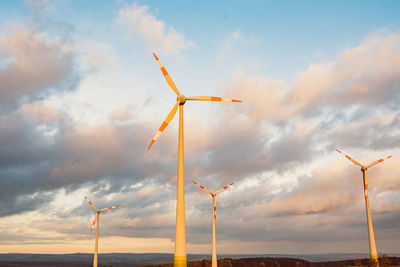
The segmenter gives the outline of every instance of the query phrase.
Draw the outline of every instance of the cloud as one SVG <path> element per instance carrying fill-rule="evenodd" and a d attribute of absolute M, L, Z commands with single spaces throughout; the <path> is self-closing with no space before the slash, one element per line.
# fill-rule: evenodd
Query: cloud
<path fill-rule="evenodd" d="M 358 114 L 368 112 L 373 107 L 381 107 L 391 109 L 396 109 L 396 104 L 400 99 L 400 74 L 399 70 L 400 60 L 400 35 L 382 32 L 375 35 L 371 35 L 366 38 L 356 47 L 347 49 L 334 60 L 310 64 L 306 71 L 299 72 L 292 85 L 287 84 L 283 81 L 278 79 L 266 79 L 262 77 L 248 77 L 243 73 L 237 73 L 232 82 L 227 85 L 225 89 L 226 94 L 234 96 L 243 100 L 244 111 L 249 117 L 259 119 L 267 119 L 284 118 L 296 116 L 319 116 L 324 109 L 332 109 L 339 108 L 351 113 L 350 108 L 358 108 Z M 233 39 L 241 39 L 241 33 L 236 31 Z"/>
<path fill-rule="evenodd" d="M 53 92 L 70 90 L 78 80 L 74 68 L 74 54 L 70 45 L 60 38 L 49 39 L 42 33 L 34 31 L 21 25 L 12 25 L 10 34 L 0 36 L 0 51 L 10 62 L 0 70 L 0 82 L 1 86 L 0 95 L 0 102 L 4 108 L 9 108 L 17 106 L 22 101 L 38 99 L 51 91 Z"/>
<path fill-rule="evenodd" d="M 346 149 L 367 147 L 371 150 L 384 150 L 395 149 L 399 147 L 399 137 L 398 133 L 399 129 L 400 111 L 392 112 L 388 112 L 383 115 L 378 111 L 378 114 L 368 113 L 366 110 L 367 117 L 348 123 L 346 127 L 340 128 L 335 127 L 329 128 L 324 138 L 329 139 L 334 144 L 341 147 L 346 147 Z"/>
<path fill-rule="evenodd" d="M 162 154 L 154 155 L 145 152 L 151 130 L 148 125 L 136 121 L 122 124 L 118 121 L 109 125 L 91 126 L 73 121 L 66 113 L 35 101 L 36 103 L 22 106 L 19 112 L 0 116 L 1 126 L 0 147 L 0 179 L 3 185 L 1 192 L 0 206 L 7 206 L 9 202 L 19 197 L 37 193 L 41 194 L 64 188 L 76 189 L 85 184 L 111 180 L 110 193 L 117 192 L 130 183 L 144 179 L 159 179 L 159 182 L 172 180 L 175 172 L 175 167 L 171 166 L 171 162 L 175 162 L 174 158 L 163 158 Z M 161 144 L 159 150 L 165 150 Z M 142 128 L 141 132 L 135 131 Z"/>
<path fill-rule="evenodd" d="M 347 50 L 331 61 L 315 64 L 297 78 L 292 85 L 286 85 L 282 80 L 273 80 L 260 77 L 248 77 L 244 74 L 236 75 L 231 83 L 226 85 L 222 93 L 245 101 L 230 109 L 221 110 L 221 116 L 216 119 L 216 126 L 223 125 L 223 128 L 207 134 L 211 137 L 207 147 L 211 151 L 204 151 L 209 160 L 204 164 L 211 173 L 217 170 L 235 176 L 243 177 L 267 170 L 282 170 L 311 163 L 321 154 L 330 153 L 337 147 L 358 149 L 366 147 L 376 150 L 391 148 L 397 148 L 398 126 L 399 113 L 394 104 L 400 95 L 398 86 L 399 80 L 395 61 L 387 59 L 393 54 L 395 59 L 399 53 L 400 37 L 394 34 L 380 34 L 365 39 L 359 46 Z M 386 87 L 382 87 L 382 83 L 370 83 L 368 92 L 361 93 L 359 87 L 362 82 L 369 79 L 379 80 L 378 74 Z M 377 69 L 375 62 L 389 62 L 386 66 L 382 66 Z M 383 92 L 384 98 L 374 95 Z M 345 71 L 337 66 L 347 66 Z M 340 95 L 335 93 L 340 90 Z M 241 164 L 231 164 L 236 162 Z"/>
<path fill-rule="evenodd" d="M 284 81 L 280 80 L 268 80 L 261 77 L 248 77 L 243 73 L 237 73 L 235 76 L 233 81 L 226 85 L 226 94 L 233 96 L 245 102 L 239 105 L 244 106 L 240 114 L 244 114 L 253 120 L 259 121 L 271 118 L 283 118 L 289 114 L 290 107 L 284 105 L 289 103 L 285 102 L 286 90 Z"/>
<path fill-rule="evenodd" d="M 357 186 L 362 186 L 361 180 L 348 179 L 348 169 L 333 162 L 315 169 L 312 173 L 310 177 L 303 177 L 299 179 L 298 185 L 290 192 L 282 193 L 278 196 L 267 206 L 272 216 L 288 216 L 295 215 L 318 214 L 330 214 L 342 211 L 352 206 L 352 203 L 359 199 L 361 195 L 356 193 L 362 192 Z"/>
<path fill-rule="evenodd" d="M 84 58 L 84 63 L 87 69 L 93 71 L 100 71 L 104 69 L 105 71 L 114 70 L 118 65 L 117 56 L 114 50 L 108 45 L 104 43 L 90 42 L 86 41 L 85 46 L 87 46 L 82 49 L 81 54 Z M 83 46 L 83 44 L 80 45 Z"/>
<path fill-rule="evenodd" d="M 0 217 L 7 217 L 5 216 L 20 214 L 28 211 L 35 210 L 42 206 L 42 205 L 47 204 L 54 198 L 50 192 L 46 194 L 39 194 L 23 195 L 19 195 L 15 198 L 0 202 L 1 208 Z"/>
<path fill-rule="evenodd" d="M 135 4 L 132 6 L 127 6 L 119 10 L 117 21 L 117 24 L 126 27 L 127 33 L 132 36 L 138 37 L 144 41 L 148 49 L 152 51 L 157 51 L 165 54 L 176 55 L 180 54 L 181 52 L 194 46 L 193 42 L 187 39 L 175 29 L 169 26 L 167 26 L 165 22 L 161 20 L 157 20 L 149 11 L 149 6 L 140 6 Z"/>
<path fill-rule="evenodd" d="M 345 240 L 362 243 L 365 233 L 365 210 L 362 194 L 362 180 L 359 168 L 331 158 L 340 157 L 335 151 L 337 147 L 368 155 L 373 160 L 385 156 L 398 153 L 399 111 L 395 106 L 399 96 L 397 60 L 388 60 L 398 58 L 400 40 L 398 34 L 380 34 L 364 39 L 358 47 L 348 49 L 330 61 L 313 64 L 295 79 L 292 86 L 278 80 L 273 80 L 262 77 L 248 77 L 244 74 L 237 75 L 223 89 L 223 94 L 244 100 L 244 102 L 226 107 L 217 107 L 212 121 L 208 126 L 201 147 L 197 147 L 196 163 L 186 160 L 191 176 L 201 177 L 197 180 L 203 184 L 221 185 L 233 178 L 237 183 L 230 197 L 223 202 L 230 208 L 223 209 L 226 213 L 219 218 L 220 240 L 250 241 L 311 242 L 310 248 L 318 250 L 319 243 L 328 240 L 335 243 Z M 392 162 L 371 171 L 370 187 L 371 205 L 376 229 L 380 229 L 382 237 L 395 228 L 396 216 L 388 216 L 399 209 L 399 205 L 392 205 L 400 196 L 397 182 L 398 172 L 392 167 L 399 162 L 392 157 Z M 208 201 L 199 199 L 192 215 L 193 238 L 199 242 L 208 242 L 199 234 L 207 230 L 207 220 L 198 215 L 208 212 Z M 389 248 L 393 239 L 387 235 L 384 247 Z M 279 183 L 283 180 L 292 182 Z"/>
<path fill-rule="evenodd" d="M 393 33 L 382 32 L 378 34 L 369 36 L 362 41 L 357 47 L 348 49 L 340 54 L 338 58 L 332 61 L 313 64 L 304 72 L 300 73 L 294 85 L 290 98 L 292 103 L 302 109 L 298 112 L 303 112 L 307 114 L 314 113 L 323 108 L 342 108 L 357 105 L 367 105 L 371 107 L 383 105 L 387 107 L 395 108 L 400 99 L 400 36 Z"/>
<path fill-rule="evenodd" d="M 398 82 L 397 70 L 389 71 L 396 64 L 391 61 L 385 65 L 389 53 L 396 58 L 398 37 L 391 34 L 368 37 L 355 48 L 350 48 L 332 60 L 313 64 L 295 78 L 293 85 L 279 79 L 249 76 L 244 73 L 235 74 L 232 80 L 219 88 L 224 96 L 242 99 L 244 103 L 223 103 L 213 106 L 206 124 L 188 120 L 185 124 L 185 169 L 188 242 L 192 245 L 209 243 L 210 218 L 211 206 L 209 197 L 189 183 L 193 179 L 210 188 L 218 188 L 235 181 L 232 190 L 219 195 L 217 213 L 218 240 L 222 242 L 253 242 L 271 247 L 275 244 L 291 244 L 293 250 L 306 243 L 310 251 L 326 247 L 326 241 L 347 249 L 345 242 L 360 246 L 366 237 L 361 175 L 359 169 L 334 151 L 337 147 L 356 157 L 367 154 L 373 159 L 390 150 L 394 155 L 399 153 L 399 110 L 393 107 L 398 96 L 398 88 L 389 86 Z M 36 211 L 30 231 L 43 233 L 50 228 L 63 241 L 67 235 L 70 241 L 89 237 L 88 228 L 92 219 L 91 209 L 80 195 L 87 194 L 100 208 L 119 203 L 122 207 L 104 216 L 104 236 L 145 237 L 173 239 L 175 208 L 176 148 L 177 130 L 173 126 L 164 132 L 162 138 L 151 151 L 145 150 L 160 121 L 143 120 L 130 108 L 120 107 L 110 112 L 107 123 L 92 125 L 76 120 L 60 107 L 38 99 L 41 94 L 50 95 L 61 90 L 46 90 L 69 79 L 68 71 L 57 79 L 38 84 L 32 100 L 16 105 L 14 111 L 0 113 L 0 199 L 2 221 Z M 399 239 L 398 218 L 399 202 L 398 161 L 395 156 L 370 172 L 370 196 L 376 234 L 386 238 L 385 244 L 392 244 Z M 87 58 L 93 72 L 99 71 L 96 66 L 105 64 L 110 50 L 100 43 L 98 52 Z M 136 12 L 138 17 L 158 23 L 148 12 L 148 7 L 133 6 L 121 9 L 120 16 Z M 26 34 L 44 46 L 63 51 L 63 46 L 56 40 L 33 34 Z M 382 82 L 372 82 L 363 94 L 358 87 L 367 79 L 378 79 L 374 71 L 381 72 Z M 22 90 L 8 102 L 14 103 L 31 95 L 32 91 Z M 9 60 L 1 66 L 8 71 L 20 61 Z M 53 57 L 55 66 L 64 61 L 64 55 Z M 384 58 L 379 69 L 373 66 L 378 58 Z M 74 54 L 66 48 L 71 58 L 70 67 L 75 64 Z M 5 51 L 7 55 L 25 54 L 9 49 Z M 9 235 L 9 239 L 24 240 L 20 235 Z M 382 87 L 384 96 L 376 96 Z M 235 38 L 240 40 L 241 36 L 238 31 Z"/>
<path fill-rule="evenodd" d="M 365 212 L 362 177 L 361 173 L 358 167 L 339 158 L 333 161 L 329 161 L 315 169 L 308 175 L 298 177 L 298 181 L 294 187 L 274 186 L 274 176 L 267 177 L 258 175 L 251 179 L 241 179 L 234 185 L 233 189 L 220 197 L 217 202 L 219 240 L 229 240 L 233 242 L 253 242 L 257 241 L 264 242 L 274 241 L 279 242 L 311 242 L 310 247 L 312 251 L 318 250 L 318 243 L 327 240 L 334 243 L 346 240 L 350 242 L 360 242 L 366 238 Z M 398 230 L 396 223 L 397 216 L 392 216 L 400 207 L 399 205 L 393 205 L 394 201 L 400 197 L 399 190 L 393 190 L 399 174 L 393 168 L 397 162 L 392 162 L 370 172 L 370 199 L 375 227 L 382 238 L 386 231 Z M 206 238 L 202 237 L 202 233 L 209 231 L 209 220 L 201 215 L 210 214 L 210 201 L 208 196 L 196 192 L 190 194 L 189 203 L 194 206 L 194 211 L 190 213 L 190 225 L 193 239 L 199 242 L 207 242 Z M 293 172 L 289 171 L 289 175 L 296 176 Z M 388 240 L 384 247 L 390 245 Z M 215 184 L 214 180 L 207 183 Z M 282 179 L 282 174 L 278 179 Z"/>

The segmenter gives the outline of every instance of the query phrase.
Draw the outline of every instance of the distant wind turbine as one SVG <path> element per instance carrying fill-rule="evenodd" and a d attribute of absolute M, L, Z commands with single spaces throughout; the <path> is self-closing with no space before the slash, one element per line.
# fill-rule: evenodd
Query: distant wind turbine
<path fill-rule="evenodd" d="M 153 53 L 154 56 L 157 61 L 162 72 L 168 84 L 177 95 L 177 101 L 149 145 L 148 149 L 152 148 L 151 147 L 173 118 L 175 115 L 179 105 L 179 128 L 178 151 L 178 163 L 177 186 L 177 197 L 176 220 L 175 245 L 174 250 L 174 267 L 187 266 L 186 253 L 185 215 L 184 190 L 184 146 L 183 123 L 183 106 L 186 102 L 186 100 L 213 101 L 236 102 L 241 102 L 243 101 L 210 96 L 201 96 L 187 97 L 180 93 L 165 68 L 160 61 L 157 56 Z"/>
<path fill-rule="evenodd" d="M 335 150 L 340 153 L 346 157 L 349 160 L 360 167 L 363 174 L 364 192 L 366 209 L 367 219 L 368 228 L 369 240 L 370 255 L 371 259 L 377 263 L 378 265 L 378 258 L 375 241 L 371 216 L 368 195 L 368 188 L 367 173 L 367 169 L 377 164 L 382 162 L 387 159 L 391 158 L 393 156 L 389 156 L 385 158 L 379 159 L 373 162 L 366 166 L 361 164 L 349 156 L 345 154 L 341 151 L 337 149 Z"/>
<path fill-rule="evenodd" d="M 94 258 L 93 263 L 93 267 L 97 267 L 98 257 L 98 245 L 99 227 L 99 218 L 100 212 L 108 210 L 119 207 L 119 205 L 105 208 L 101 209 L 100 210 L 96 208 L 90 200 L 85 196 L 84 198 L 86 199 L 91 206 L 96 212 L 96 215 L 91 227 L 91 231 L 90 229 L 91 233 L 97 221 L 96 233 Z"/>
<path fill-rule="evenodd" d="M 217 263 L 216 246 L 216 235 L 215 230 L 216 212 L 216 195 L 229 187 L 235 183 L 232 183 L 218 190 L 213 193 L 204 187 L 197 183 L 198 182 L 193 181 L 193 183 L 199 187 L 204 190 L 212 196 L 213 206 L 212 228 L 212 267 L 217 267 Z"/>

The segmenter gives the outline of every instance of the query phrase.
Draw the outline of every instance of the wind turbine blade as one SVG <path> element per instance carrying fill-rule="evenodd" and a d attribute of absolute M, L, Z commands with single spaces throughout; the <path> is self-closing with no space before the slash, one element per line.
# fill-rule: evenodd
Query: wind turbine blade
<path fill-rule="evenodd" d="M 174 83 L 170 76 L 161 62 L 155 54 L 154 52 L 153 54 L 154 56 L 157 61 L 162 72 L 166 80 L 170 87 L 174 90 L 177 95 L 179 95 L 181 94 Z"/>
<path fill-rule="evenodd" d="M 207 192 L 211 195 L 213 195 L 212 192 L 211 192 L 207 189 L 196 182 L 194 180 L 193 183 L 199 187 Z"/>
<path fill-rule="evenodd" d="M 381 159 L 378 160 L 368 165 L 366 168 L 367 169 L 377 164 L 382 162 L 387 159 L 391 158 L 393 156 L 388 156 L 388 157 Z"/>
<path fill-rule="evenodd" d="M 96 223 L 96 215 L 95 218 L 92 224 L 90 232 L 91 230 L 91 233 Z"/>
<path fill-rule="evenodd" d="M 110 210 L 111 209 L 120 207 L 120 205 L 116 205 L 118 206 L 114 206 L 101 209 L 100 211 Z"/>
<path fill-rule="evenodd" d="M 235 183 L 232 183 L 218 190 L 214 193 L 216 195 L 226 189 L 234 184 Z"/>
<path fill-rule="evenodd" d="M 85 195 L 84 197 L 87 201 L 92 207 L 94 210 L 99 211 L 93 204 Z"/>
<path fill-rule="evenodd" d="M 349 156 L 340 151 L 340 150 L 337 149 L 335 150 L 343 155 L 352 162 L 357 165 L 361 167 L 363 167 L 363 165 L 362 165 L 358 162 Z"/>
<path fill-rule="evenodd" d="M 179 102 L 177 102 L 172 109 L 165 120 L 159 129 L 159 130 L 152 140 L 148 148 L 148 151 L 154 143 L 167 126 L 173 118 L 177 111 L 179 104 Z"/>
<path fill-rule="evenodd" d="M 243 102 L 240 100 L 230 99 L 218 97 L 208 96 L 194 96 L 190 97 L 186 97 L 186 100 L 190 100 L 207 101 L 214 101 L 231 102 Z"/>

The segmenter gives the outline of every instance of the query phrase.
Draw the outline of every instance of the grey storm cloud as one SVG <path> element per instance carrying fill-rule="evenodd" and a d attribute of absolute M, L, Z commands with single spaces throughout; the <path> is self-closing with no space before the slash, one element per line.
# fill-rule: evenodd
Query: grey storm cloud
<path fill-rule="evenodd" d="M 393 116 L 385 118 L 385 110 L 384 114 L 372 115 L 365 119 L 360 123 L 356 122 L 342 129 L 335 128 L 330 130 L 327 134 L 327 138 L 328 138 L 337 144 L 348 148 L 367 147 L 374 150 L 391 149 L 399 148 L 400 142 L 400 137 L 397 133 L 400 128 L 400 111 L 390 112 L 387 113 Z"/>
<path fill-rule="evenodd" d="M 7 128 L 8 133 L 0 138 L 3 153 L 0 172 L 2 181 L 6 186 L 2 188 L 2 202 L 21 194 L 29 194 L 42 191 L 49 191 L 64 187 L 74 189 L 87 182 L 93 182 L 110 181 L 111 187 L 107 189 L 108 193 L 121 191 L 127 184 L 144 179 L 163 176 L 169 179 L 174 176 L 175 168 L 170 168 L 171 162 L 165 162 L 158 165 L 150 155 L 144 155 L 146 141 L 150 135 L 140 135 L 135 129 L 144 127 L 138 125 L 122 126 L 108 125 L 103 127 L 85 128 L 84 132 L 76 130 L 77 125 L 72 123 L 59 121 L 55 127 L 56 131 L 55 136 L 47 137 L 35 132 L 35 125 L 31 123 L 22 123 L 19 127 Z M 94 190 L 102 191 L 101 187 Z M 142 147 L 142 150 L 132 149 Z M 8 115 L 8 119 L 14 119 Z"/>
<path fill-rule="evenodd" d="M 217 203 L 218 233 L 220 240 L 251 241 L 287 241 L 300 242 L 304 241 L 317 242 L 325 240 L 336 241 L 349 240 L 347 241 L 361 240 L 366 237 L 365 215 L 361 173 L 358 168 L 351 166 L 344 168 L 335 163 L 336 169 L 325 165 L 313 172 L 311 176 L 301 178 L 296 186 L 291 190 L 285 190 L 278 193 L 270 193 L 268 182 L 261 184 L 259 190 L 255 195 L 245 194 L 245 190 L 240 190 L 240 184 L 227 194 Z M 202 237 L 202 233 L 208 232 L 210 228 L 210 219 L 201 214 L 211 214 L 209 200 L 204 196 L 205 200 L 198 203 L 198 198 L 191 200 L 191 204 L 196 203 L 196 209 L 202 212 L 191 213 L 190 224 L 192 234 L 198 242 L 208 242 Z M 381 236 L 385 236 L 387 230 L 398 232 L 397 214 L 373 208 L 374 221 L 377 226 L 375 231 L 381 231 Z M 377 184 L 379 192 L 386 192 L 388 199 L 398 198 L 399 194 L 390 190 L 380 187 Z M 380 206 L 377 201 L 378 193 L 373 190 L 370 194 L 373 207 Z M 383 179 L 374 172 L 370 182 L 373 186 L 376 180 Z M 395 208 L 400 206 L 393 203 Z M 218 209 L 218 204 L 222 207 Z"/>
<path fill-rule="evenodd" d="M 0 95 L 0 102 L 3 110 L 8 108 L 14 108 L 21 102 L 31 101 L 43 97 L 51 92 L 70 90 L 74 88 L 78 80 L 77 74 L 74 70 L 74 54 L 71 47 L 66 40 L 61 39 L 53 39 L 47 40 L 44 36 L 42 32 L 37 32 L 20 25 L 15 25 L 9 34 L 1 36 L 0 41 L 0 49 L 4 66 L 0 70 L 0 82 L 1 86 Z"/>
<path fill-rule="evenodd" d="M 54 162 L 55 151 L 51 147 L 51 139 L 45 136 L 43 130 L 37 122 L 19 110 L 21 106 L 35 100 L 43 98 L 52 93 L 74 89 L 79 81 L 79 77 L 75 70 L 74 61 L 74 53 L 66 40 L 46 38 L 42 32 L 16 24 L 11 27 L 10 31 L 0 37 L 0 48 L 2 64 L 0 71 L 0 128 L 1 132 L 0 139 L 0 179 L 2 184 L 0 205 L 2 210 L 2 216 L 20 213 L 27 210 L 32 210 L 41 205 L 47 200 L 52 199 L 48 194 L 34 195 L 39 191 L 47 186 L 45 179 L 49 168 Z"/>
<path fill-rule="evenodd" d="M 17 197 L 3 201 L 1 201 L 0 216 L 1 217 L 18 214 L 25 213 L 23 212 L 34 210 L 40 206 L 49 202 L 53 197 L 51 193 L 35 195 L 18 195 Z"/>

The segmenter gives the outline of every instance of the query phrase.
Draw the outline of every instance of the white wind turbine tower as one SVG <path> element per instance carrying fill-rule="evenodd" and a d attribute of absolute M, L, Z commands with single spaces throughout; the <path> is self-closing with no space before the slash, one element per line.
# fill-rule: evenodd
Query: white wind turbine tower
<path fill-rule="evenodd" d="M 91 206 L 96 212 L 96 215 L 91 227 L 91 230 L 90 230 L 92 233 L 93 228 L 97 221 L 96 233 L 95 246 L 94 250 L 94 254 L 93 267 L 97 267 L 98 257 L 98 245 L 99 227 L 99 218 L 100 212 L 108 210 L 119 207 L 119 205 L 105 208 L 101 209 L 100 210 L 95 207 L 89 199 L 85 196 L 84 198 L 86 199 Z"/>
<path fill-rule="evenodd" d="M 213 193 L 204 187 L 197 183 L 198 182 L 193 181 L 193 183 L 200 187 L 200 188 L 204 190 L 212 196 L 213 204 L 213 208 L 212 227 L 212 267 L 217 267 L 217 263 L 216 246 L 216 235 L 215 231 L 216 211 L 216 195 L 229 187 L 235 183 L 232 183 L 218 190 Z"/>
<path fill-rule="evenodd" d="M 370 255 L 371 259 L 379 265 L 378 261 L 378 257 L 376 247 L 371 216 L 368 195 L 368 188 L 367 173 L 367 169 L 377 164 L 382 162 L 387 159 L 391 158 L 393 156 L 389 156 L 385 158 L 379 159 L 373 162 L 368 165 L 363 165 L 358 162 L 349 156 L 345 154 L 341 151 L 337 149 L 335 150 L 340 153 L 346 157 L 349 160 L 360 167 L 363 174 L 364 192 L 365 201 L 366 209 L 367 221 L 368 227 L 369 241 Z"/>

